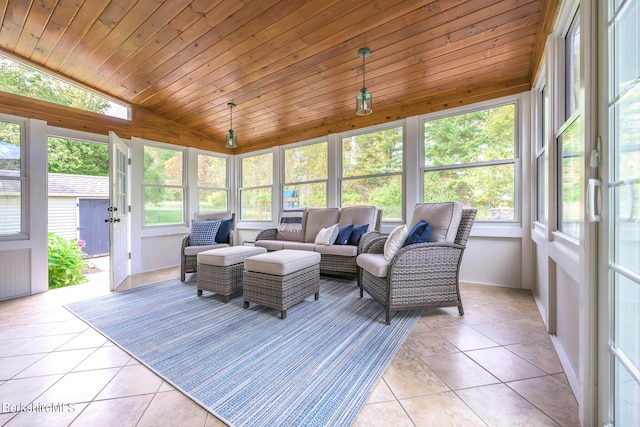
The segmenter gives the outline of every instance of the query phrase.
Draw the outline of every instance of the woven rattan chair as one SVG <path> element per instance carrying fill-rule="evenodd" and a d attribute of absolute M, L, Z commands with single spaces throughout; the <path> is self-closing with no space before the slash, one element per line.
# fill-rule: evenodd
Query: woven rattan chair
<path fill-rule="evenodd" d="M 220 243 L 215 245 L 199 246 L 193 246 L 190 241 L 190 233 L 184 236 L 182 242 L 180 255 L 181 259 L 181 270 L 180 277 L 182 282 L 184 282 L 186 278 L 186 273 L 193 273 L 197 272 L 197 254 L 202 251 L 219 248 L 233 246 L 233 237 L 235 225 L 235 213 L 231 213 L 230 211 L 221 211 L 219 212 L 198 212 L 194 214 L 194 219 L 202 221 L 220 219 L 218 220 L 232 219 L 231 224 L 231 231 L 229 237 L 229 243 Z"/>
<path fill-rule="evenodd" d="M 363 297 L 365 291 L 382 304 L 386 310 L 386 324 L 390 323 L 391 312 L 436 307 L 457 306 L 460 315 L 465 314 L 459 290 L 459 269 L 463 254 L 477 211 L 473 209 L 463 209 L 461 220 L 454 243 L 438 243 L 432 242 L 416 244 L 404 247 L 397 252 L 388 265 L 386 277 L 379 277 L 362 268 L 359 274 L 360 296 Z M 382 254 L 386 238 L 381 236 L 365 248 L 366 253 Z"/>

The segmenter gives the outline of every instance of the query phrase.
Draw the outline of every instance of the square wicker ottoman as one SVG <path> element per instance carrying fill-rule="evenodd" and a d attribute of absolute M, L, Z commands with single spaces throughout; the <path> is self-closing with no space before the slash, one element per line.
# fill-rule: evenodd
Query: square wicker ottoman
<path fill-rule="evenodd" d="M 315 252 L 294 250 L 282 250 L 246 258 L 244 262 L 243 285 L 244 309 L 249 307 L 250 302 L 276 309 L 281 311 L 281 319 L 285 319 L 287 309 L 310 296 L 315 294 L 315 300 L 319 299 L 319 283 L 320 275 L 319 271 L 320 254 Z"/>
<path fill-rule="evenodd" d="M 244 260 L 247 257 L 266 253 L 266 249 L 258 247 L 234 246 L 216 249 L 208 250 L 197 254 L 197 295 L 201 296 L 203 290 L 213 292 L 225 296 L 225 301 L 229 301 L 233 297 L 242 295 Z"/>

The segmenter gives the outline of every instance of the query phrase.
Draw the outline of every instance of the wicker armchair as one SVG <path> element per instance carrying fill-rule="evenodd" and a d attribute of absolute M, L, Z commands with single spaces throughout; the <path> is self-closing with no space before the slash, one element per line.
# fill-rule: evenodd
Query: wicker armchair
<path fill-rule="evenodd" d="M 219 219 L 220 220 L 231 219 L 231 231 L 229 235 L 229 243 L 219 243 L 215 245 L 197 246 L 191 245 L 190 238 L 190 233 L 184 236 L 182 242 L 180 255 L 181 259 L 181 267 L 180 278 L 183 283 L 186 278 L 186 273 L 193 273 L 197 272 L 197 254 L 206 250 L 232 246 L 235 223 L 235 213 L 228 211 L 221 211 L 219 212 L 196 212 L 194 215 L 194 220 L 202 221 Z"/>
<path fill-rule="evenodd" d="M 440 243 L 432 242 L 415 244 L 401 248 L 387 264 L 385 277 L 371 273 L 364 268 L 360 269 L 359 276 L 360 296 L 363 297 L 365 291 L 382 304 L 386 310 L 386 324 L 390 323 L 391 312 L 434 307 L 457 306 L 460 316 L 464 314 L 463 306 L 459 290 L 459 270 L 462 257 L 477 211 L 473 209 L 463 209 L 460 224 L 458 228 L 454 243 Z M 381 237 L 369 243 L 365 249 L 368 254 L 382 254 L 386 237 Z"/>

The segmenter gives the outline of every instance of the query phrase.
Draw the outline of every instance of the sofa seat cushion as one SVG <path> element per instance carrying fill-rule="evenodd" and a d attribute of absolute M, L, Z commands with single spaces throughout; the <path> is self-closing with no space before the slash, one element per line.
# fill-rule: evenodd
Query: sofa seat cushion
<path fill-rule="evenodd" d="M 269 251 L 273 251 L 282 250 L 285 243 L 287 243 L 287 242 L 279 240 L 270 240 L 267 239 L 263 240 L 258 240 L 253 244 L 257 247 L 261 247 L 265 248 Z"/>
<path fill-rule="evenodd" d="M 462 215 L 462 206 L 460 202 L 443 202 L 441 203 L 419 203 L 415 206 L 409 227 L 409 231 L 421 220 L 429 222 L 431 227 L 431 233 L 429 239 L 430 242 L 442 242 L 453 243 L 455 239 Z"/>
<path fill-rule="evenodd" d="M 371 253 L 359 254 L 356 260 L 357 265 L 376 277 L 387 277 L 388 270 L 390 263 L 390 261 L 386 259 L 383 254 Z"/>
<path fill-rule="evenodd" d="M 184 250 L 184 256 L 195 256 L 201 252 L 214 249 L 215 250 L 222 248 L 228 247 L 231 245 L 227 244 L 219 243 L 221 244 L 209 245 L 187 246 Z"/>
<path fill-rule="evenodd" d="M 286 275 L 320 263 L 321 255 L 315 252 L 307 251 L 285 250 L 267 253 L 246 258 L 244 261 L 245 270 L 280 276 Z"/>
<path fill-rule="evenodd" d="M 304 242 L 309 243 L 314 243 L 318 234 L 323 227 L 326 228 L 338 223 L 340 212 L 340 208 L 324 208 L 320 209 L 310 209 L 307 211 Z"/>
<path fill-rule="evenodd" d="M 266 248 L 245 246 L 232 246 L 224 248 L 213 249 L 202 252 L 197 255 L 197 263 L 215 266 L 224 267 L 242 263 L 246 257 L 267 253 Z"/>
<path fill-rule="evenodd" d="M 314 251 L 317 245 L 314 243 L 289 242 L 284 242 L 283 247 L 283 249 L 298 250 Z"/>
<path fill-rule="evenodd" d="M 345 245 L 332 245 L 328 246 L 324 245 L 318 245 L 315 249 L 316 252 L 322 254 L 335 255 L 355 257 L 357 254 L 357 246 Z"/>

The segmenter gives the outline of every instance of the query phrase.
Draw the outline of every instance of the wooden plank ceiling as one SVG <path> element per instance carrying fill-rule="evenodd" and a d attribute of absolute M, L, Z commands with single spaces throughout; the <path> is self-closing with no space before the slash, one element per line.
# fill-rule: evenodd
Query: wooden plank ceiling
<path fill-rule="evenodd" d="M 240 153 L 362 127 L 529 90 L 557 2 L 540 0 L 297 0 L 72 0 L 0 0 L 0 47 L 8 53 L 182 125 L 221 144 L 229 127 L 228 101 L 238 105 L 233 112 L 233 127 L 238 136 Z M 362 85 L 362 59 L 356 54 L 360 47 L 369 47 L 373 53 L 366 59 L 366 85 L 373 96 L 373 114 L 362 117 L 355 115 L 355 98 Z"/>

